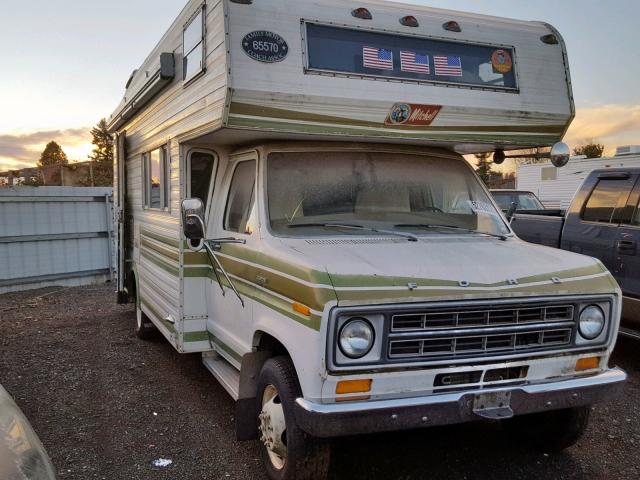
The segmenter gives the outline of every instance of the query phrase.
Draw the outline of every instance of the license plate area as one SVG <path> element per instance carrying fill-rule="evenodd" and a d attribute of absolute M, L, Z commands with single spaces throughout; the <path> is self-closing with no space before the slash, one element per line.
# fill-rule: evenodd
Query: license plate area
<path fill-rule="evenodd" d="M 483 418 L 494 420 L 504 419 L 513 417 L 513 411 L 510 406 L 511 400 L 511 391 L 496 391 L 494 392 L 488 392 L 474 395 L 473 408 L 473 413 Z"/>

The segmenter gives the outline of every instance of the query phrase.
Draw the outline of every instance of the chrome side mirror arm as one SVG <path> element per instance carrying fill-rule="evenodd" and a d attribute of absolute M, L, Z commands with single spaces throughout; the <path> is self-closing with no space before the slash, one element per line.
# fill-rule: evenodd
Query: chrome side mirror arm
<path fill-rule="evenodd" d="M 216 252 L 220 250 L 222 244 L 246 244 L 246 240 L 242 239 L 228 238 L 222 238 L 220 239 L 204 240 L 203 244 L 209 255 L 212 261 L 214 273 L 222 291 L 223 297 L 225 294 L 224 287 L 218 273 L 218 269 L 221 272 L 235 294 L 238 298 L 244 309 L 245 305 L 244 301 L 240 295 L 238 290 L 219 260 L 216 254 Z"/>

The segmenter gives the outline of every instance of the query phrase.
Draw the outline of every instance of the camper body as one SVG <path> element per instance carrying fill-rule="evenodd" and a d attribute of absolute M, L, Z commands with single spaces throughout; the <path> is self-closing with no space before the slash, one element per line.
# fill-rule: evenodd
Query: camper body
<path fill-rule="evenodd" d="M 503 215 L 461 154 L 547 146 L 560 140 L 574 116 L 566 54 L 560 35 L 547 25 L 384 2 L 238 2 L 226 1 L 190 1 L 156 48 L 128 81 L 126 95 L 109 122 L 117 138 L 115 193 L 118 209 L 118 297 L 136 302 L 138 336 L 145 338 L 156 327 L 179 352 L 202 352 L 205 365 L 237 401 L 237 434 L 242 439 L 260 438 L 267 471 L 272 478 L 322 478 L 328 466 L 328 445 L 318 438 L 461 422 L 479 418 L 510 419 L 513 430 L 523 432 L 530 413 L 558 414 L 546 433 L 561 449 L 576 440 L 586 424 L 587 406 L 616 394 L 625 378 L 623 371 L 607 368 L 620 317 L 620 289 L 599 261 L 570 253 L 526 244 L 514 236 Z M 571 433 L 558 437 L 554 429 L 567 427 Z"/>

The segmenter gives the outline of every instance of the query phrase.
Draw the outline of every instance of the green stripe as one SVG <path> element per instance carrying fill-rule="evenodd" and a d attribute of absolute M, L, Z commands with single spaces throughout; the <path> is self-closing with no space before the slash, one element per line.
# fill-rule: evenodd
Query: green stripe
<path fill-rule="evenodd" d="M 233 359 L 240 363 L 241 363 L 242 359 L 242 355 L 231 348 L 210 332 L 207 333 L 209 340 L 219 347 L 225 352 L 230 355 Z"/>
<path fill-rule="evenodd" d="M 192 342 L 196 342 L 209 341 L 209 335 L 207 331 L 199 331 L 195 332 L 185 332 L 183 335 L 183 341 L 186 343 Z"/>
<path fill-rule="evenodd" d="M 337 125 L 355 126 L 379 128 L 383 127 L 390 130 L 397 129 L 406 129 L 427 130 L 431 132 L 457 130 L 463 132 L 473 131 L 478 132 L 510 132 L 533 133 L 547 133 L 557 135 L 561 135 L 564 130 L 565 125 L 498 125 L 432 126 L 388 125 L 383 122 L 375 122 L 297 111 L 240 103 L 232 103 L 230 109 L 230 115 L 243 115 L 264 118 L 281 119 L 322 123 L 329 123 Z"/>
<path fill-rule="evenodd" d="M 158 245 L 148 240 L 143 237 L 141 240 L 141 245 L 150 249 L 176 262 L 179 262 L 180 254 L 178 250 L 173 250 L 163 246 Z"/>
<path fill-rule="evenodd" d="M 178 239 L 165 236 L 151 231 L 145 228 L 141 228 L 140 231 L 142 235 L 147 236 L 155 240 L 166 244 L 175 248 L 180 248 L 181 243 Z"/>
<path fill-rule="evenodd" d="M 532 146 L 546 146 L 560 140 L 560 135 L 509 135 L 508 138 L 498 132 L 494 135 L 475 135 L 471 133 L 443 133 L 428 131 L 417 131 L 413 133 L 396 132 L 392 130 L 381 131 L 352 129 L 347 127 L 310 125 L 295 123 L 275 122 L 259 119 L 246 119 L 229 116 L 228 126 L 232 128 L 242 128 L 324 135 L 334 135 L 360 137 L 401 138 L 416 140 L 430 140 L 448 142 L 461 142 L 490 143 L 500 145 L 511 145 L 516 144 Z"/>
<path fill-rule="evenodd" d="M 141 247 L 141 255 L 146 259 L 153 263 L 160 268 L 174 276 L 179 277 L 179 267 L 170 264 L 164 260 L 154 255 L 150 252 Z"/>

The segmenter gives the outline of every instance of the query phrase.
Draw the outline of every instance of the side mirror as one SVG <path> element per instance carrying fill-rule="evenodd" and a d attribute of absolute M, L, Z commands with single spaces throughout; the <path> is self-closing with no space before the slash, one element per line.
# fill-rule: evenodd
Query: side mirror
<path fill-rule="evenodd" d="M 506 214 L 507 221 L 510 223 L 513 221 L 515 212 L 516 212 L 517 208 L 517 204 L 516 202 L 512 202 Z"/>
<path fill-rule="evenodd" d="M 562 142 L 560 142 L 553 145 L 550 154 L 550 160 L 552 164 L 556 167 L 560 168 L 566 165 L 570 158 L 570 149 L 568 145 Z"/>
<path fill-rule="evenodd" d="M 185 237 L 190 240 L 191 245 L 201 243 L 205 236 L 204 212 L 205 210 L 203 202 L 198 198 L 192 198 L 183 200 L 181 207 L 183 230 Z"/>

